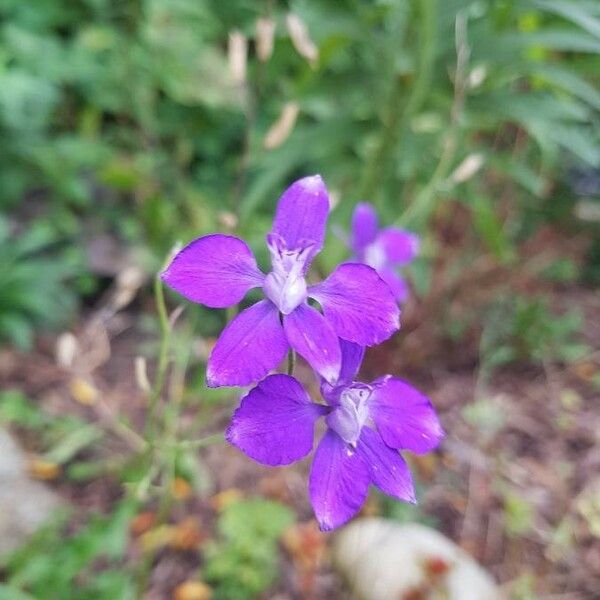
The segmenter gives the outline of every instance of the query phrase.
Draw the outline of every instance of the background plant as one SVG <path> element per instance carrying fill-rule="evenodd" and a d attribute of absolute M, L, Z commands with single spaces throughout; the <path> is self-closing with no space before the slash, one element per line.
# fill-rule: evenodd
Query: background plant
<path fill-rule="evenodd" d="M 294 178 L 320 171 L 337 201 L 331 219 L 337 232 L 346 230 L 356 201 L 374 201 L 383 222 L 410 227 L 422 235 L 423 256 L 409 269 L 417 298 L 417 318 L 462 352 L 473 335 L 480 354 L 472 359 L 486 384 L 497 368 L 513 363 L 573 365 L 591 355 L 581 342 L 578 310 L 553 306 L 547 290 L 598 281 L 600 257 L 596 243 L 584 263 L 556 251 L 550 257 L 527 244 L 556 224 L 573 239 L 599 230 L 592 216 L 598 204 L 600 153 L 600 8 L 595 0 L 297 0 L 273 2 L 198 0 L 0 0 L 0 344 L 31 349 L 42 331 L 76 325 L 97 306 L 128 253 L 151 275 L 159 270 L 174 243 L 214 231 L 233 231 L 248 240 L 265 264 L 264 240 L 278 195 Z M 98 450 L 107 432 L 82 418 L 46 415 L 33 400 L 14 392 L 0 396 L 0 418 L 36 442 L 40 456 L 62 467 L 68 481 L 87 482 L 110 470 L 123 494 L 160 505 L 161 521 L 169 520 L 174 480 L 184 479 L 199 495 L 211 486 L 197 451 L 210 437 L 201 432 L 229 399 L 227 392 L 205 390 L 202 365 L 207 346 L 230 316 L 189 306 L 174 330 L 159 288 L 160 324 L 142 293 L 135 325 L 150 341 L 139 346 L 149 364 L 163 364 L 145 392 L 153 407 L 141 446 L 114 461 Z M 63 599 L 83 572 L 80 598 L 128 596 L 144 586 L 154 554 L 141 566 L 126 563 L 123 529 L 131 507 L 119 504 L 112 515 L 95 518 L 77 534 L 57 524 L 4 564 L 0 598 L 36 597 L 52 588 Z M 249 598 L 272 584 L 277 539 L 288 518 L 283 509 L 268 508 L 282 517 L 269 529 L 251 500 L 249 509 L 230 507 L 219 519 L 218 536 L 206 558 L 206 576 L 224 598 L 233 587 Z M 331 236 L 315 267 L 326 273 L 348 252 L 342 239 Z M 487 418 L 494 433 L 501 429 L 505 413 L 499 400 L 492 407 L 473 405 L 473 423 Z M 258 18 L 271 20 L 275 30 L 272 53 L 259 56 Z M 290 12 L 305 24 L 307 35 L 290 34 Z M 457 315 L 454 300 L 463 293 L 476 305 Z M 108 239 L 117 252 L 99 257 L 95 239 Z M 230 527 L 240 513 L 246 515 L 248 528 Z M 68 567 L 60 574 L 51 567 L 54 555 Z M 506 501 L 506 515 L 519 514 L 520 505 Z M 192 343 L 198 333 L 207 338 L 202 349 Z M 383 512 L 401 518 L 396 504 Z M 119 414 L 124 430 L 136 426 Z M 238 574 L 252 573 L 242 587 Z"/>

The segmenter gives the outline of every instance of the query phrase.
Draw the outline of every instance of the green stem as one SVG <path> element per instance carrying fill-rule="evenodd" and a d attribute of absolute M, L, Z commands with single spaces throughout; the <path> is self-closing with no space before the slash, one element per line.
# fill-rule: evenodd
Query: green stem
<path fill-rule="evenodd" d="M 433 211 L 441 185 L 445 180 L 449 174 L 454 160 L 456 145 L 456 135 L 455 128 L 451 127 L 450 132 L 444 143 L 444 147 L 441 158 L 430 180 L 416 197 L 406 211 L 404 211 L 396 221 L 395 225 L 403 227 L 411 227 L 417 229 L 424 223 Z"/>
<path fill-rule="evenodd" d="M 380 142 L 367 165 L 361 188 L 361 198 L 372 200 L 379 183 L 385 178 L 397 140 L 399 131 L 405 128 L 409 120 L 421 107 L 426 98 L 431 83 L 437 47 L 436 30 L 437 0 L 418 0 L 419 26 L 418 42 L 420 50 L 417 75 L 403 111 L 400 107 L 404 89 L 403 78 L 397 77 L 392 88 L 386 108 L 382 117 L 382 132 Z"/>
<path fill-rule="evenodd" d="M 419 0 L 419 22 L 420 26 L 419 35 L 419 45 L 420 51 L 417 77 L 406 105 L 404 116 L 405 120 L 411 117 L 420 110 L 427 97 L 433 76 L 437 46 L 437 37 L 436 33 L 438 0 Z"/>
<path fill-rule="evenodd" d="M 154 445 L 157 427 L 157 419 L 158 405 L 164 385 L 168 364 L 168 354 L 169 350 L 171 329 L 168 318 L 161 279 L 157 276 L 154 281 L 154 291 L 156 307 L 159 319 L 160 337 L 160 343 L 156 374 L 154 385 L 150 397 L 149 402 L 148 417 L 146 423 L 146 438 L 152 451 Z"/>
<path fill-rule="evenodd" d="M 294 350 L 293 349 L 288 353 L 287 374 L 290 376 L 292 376 L 294 372 L 296 361 L 296 354 Z"/>
<path fill-rule="evenodd" d="M 169 363 L 169 354 L 171 327 L 168 317 L 162 284 L 160 277 L 156 276 L 154 282 L 154 290 L 155 302 L 159 321 L 160 337 L 159 353 L 154 384 L 149 399 L 148 414 L 145 427 L 145 438 L 148 444 L 147 450 L 148 472 L 143 481 L 143 486 L 138 486 L 138 496 L 142 487 L 149 488 L 154 478 L 160 471 L 157 460 L 157 447 L 156 440 L 159 428 L 158 419 L 158 408 L 160 399 L 162 395 Z M 137 592 L 136 596 L 140 600 L 144 598 L 145 592 L 151 572 L 154 554 L 150 552 L 143 557 L 139 566 L 136 581 Z M 164 501 L 161 501 L 161 514 L 164 510 Z M 165 494 L 170 494 L 170 490 L 166 490 Z"/>
<path fill-rule="evenodd" d="M 179 442 L 178 445 L 181 448 L 195 449 L 205 447 L 214 444 L 224 442 L 225 440 L 223 433 L 215 433 L 217 434 L 212 434 L 205 437 L 194 440 L 187 440 Z"/>
<path fill-rule="evenodd" d="M 400 226 L 406 226 L 410 225 L 417 228 L 427 220 L 435 208 L 436 202 L 440 188 L 451 172 L 458 144 L 461 127 L 460 121 L 464 108 L 468 86 L 467 75 L 469 56 L 469 49 L 467 37 L 467 16 L 462 12 L 457 15 L 455 38 L 457 59 L 454 80 L 454 95 L 450 118 L 450 126 L 443 140 L 442 154 L 436 168 L 429 181 L 417 196 L 409 207 L 394 224 Z"/>

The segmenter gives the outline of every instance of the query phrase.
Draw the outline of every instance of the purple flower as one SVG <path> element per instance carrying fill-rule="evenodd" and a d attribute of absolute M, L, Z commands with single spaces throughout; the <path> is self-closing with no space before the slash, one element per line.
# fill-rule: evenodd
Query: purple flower
<path fill-rule="evenodd" d="M 433 407 L 426 397 L 403 381 L 388 375 L 366 384 L 353 381 L 364 355 L 364 348 L 352 343 L 341 341 L 342 365 L 339 379 L 333 384 L 322 381 L 321 392 L 326 404 L 314 404 L 298 380 L 286 375 L 270 375 L 244 396 L 225 435 L 229 442 L 260 463 L 273 466 L 290 464 L 303 458 L 312 451 L 315 423 L 324 416 L 327 429 L 316 450 L 309 478 L 309 494 L 316 517 L 322 530 L 331 530 L 343 524 L 355 515 L 364 503 L 371 483 L 387 494 L 403 501 L 415 502 L 413 483 L 408 467 L 398 450 L 408 450 L 420 454 L 434 449 L 442 438 L 443 432 Z"/>
<path fill-rule="evenodd" d="M 207 383 L 210 387 L 244 385 L 258 381 L 279 364 L 291 346 L 326 380 L 332 382 L 338 378 L 341 361 L 339 338 L 369 346 L 382 342 L 399 328 L 399 311 L 387 286 L 373 269 L 363 264 L 347 263 L 339 265 L 324 282 L 311 286 L 307 284 L 306 275 L 313 257 L 322 249 L 329 208 L 328 193 L 320 175 L 299 179 L 288 188 L 280 198 L 271 233 L 266 237 L 273 269 L 267 276 L 261 272 L 248 245 L 236 237 L 220 234 L 207 235 L 192 242 L 177 254 L 162 276 L 164 282 L 191 301 L 215 308 L 232 306 L 241 301 L 250 289 L 262 287 L 266 298 L 241 312 L 222 332 L 209 358 L 207 368 Z M 322 309 L 322 313 L 308 303 L 309 298 L 316 300 Z"/>
<path fill-rule="evenodd" d="M 351 246 L 358 261 L 374 268 L 391 289 L 398 302 L 405 302 L 408 297 L 408 289 L 405 279 L 398 274 L 397 268 L 408 264 L 416 257 L 419 251 L 419 239 L 417 235 L 402 229 L 390 227 L 379 230 L 377 216 L 373 206 L 367 203 L 359 203 L 354 210 L 352 221 L 352 237 Z"/>

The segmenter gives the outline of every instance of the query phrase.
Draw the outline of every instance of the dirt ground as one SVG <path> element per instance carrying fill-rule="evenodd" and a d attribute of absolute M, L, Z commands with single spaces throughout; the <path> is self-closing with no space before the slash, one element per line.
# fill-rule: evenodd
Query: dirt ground
<path fill-rule="evenodd" d="M 369 353 L 363 371 L 365 381 L 389 371 L 414 383 L 433 399 L 447 435 L 438 453 L 410 460 L 423 490 L 419 504 L 424 515 L 488 569 L 503 587 L 514 592 L 528 580 L 539 598 L 570 600 L 600 599 L 600 510 L 594 500 L 600 492 L 600 427 L 599 392 L 592 379 L 600 370 L 600 298 L 593 290 L 574 285 L 551 288 L 553 307 L 579 306 L 585 318 L 584 335 L 589 346 L 597 350 L 575 364 L 520 365 L 503 368 L 483 383 L 478 365 L 477 329 L 465 333 L 459 342 L 450 341 L 435 319 L 443 303 L 445 316 L 475 310 L 493 291 L 490 285 L 499 275 L 498 266 L 482 261 L 469 270 L 470 283 L 445 280 L 421 306 L 412 301 L 404 310 L 404 330 L 396 339 Z M 211 537 L 219 500 L 228 494 L 263 495 L 292 505 L 298 516 L 298 524 L 285 536 L 281 556 L 281 578 L 270 598 L 281 600 L 303 598 L 318 600 L 346 597 L 341 580 L 332 570 L 327 552 L 329 537 L 317 531 L 311 517 L 306 490 L 307 460 L 292 468 L 263 468 L 230 447 L 219 445 L 198 451 L 213 483 L 209 493 L 201 497 L 196 494 L 177 504 L 171 518 L 176 521 L 191 516 L 198 516 L 204 536 Z M 133 371 L 134 359 L 149 339 L 141 327 L 139 315 L 151 309 L 150 300 L 139 299 L 108 322 L 109 353 L 92 372 L 94 383 L 102 394 L 101 408 L 75 404 L 67 391 L 72 373 L 55 365 L 55 336 L 42 337 L 35 351 L 26 355 L 5 350 L 0 357 L 2 388 L 20 388 L 52 413 L 75 412 L 87 419 L 111 423 L 118 412 L 127 414 L 132 423 L 141 423 L 145 409 L 144 395 L 137 388 Z M 109 476 L 78 485 L 60 478 L 50 483 L 83 515 L 95 508 L 106 512 L 121 494 L 120 485 Z M 201 562 L 201 552 L 160 551 L 151 575 L 151 598 L 168 598 L 172 588 L 192 575 Z M 236 398 L 212 412 L 210 431 L 219 431 L 226 423 Z M 126 444 L 116 436 L 107 436 L 102 452 L 108 457 L 127 451 Z M 370 515 L 381 511 L 379 499 L 373 495 L 364 509 Z M 525 277 L 508 283 L 520 289 L 531 289 L 531 281 Z M 36 440 L 21 435 L 22 444 L 36 451 Z M 80 321 L 81 332 L 88 319 Z"/>

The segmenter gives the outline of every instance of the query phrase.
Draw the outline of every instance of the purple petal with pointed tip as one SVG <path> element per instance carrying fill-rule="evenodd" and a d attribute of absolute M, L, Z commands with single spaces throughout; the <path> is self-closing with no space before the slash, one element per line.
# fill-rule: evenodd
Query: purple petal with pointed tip
<path fill-rule="evenodd" d="M 265 276 L 258 268 L 252 252 L 245 242 L 235 237 L 221 234 L 214 234 L 202 237 L 190 243 L 178 253 L 160 277 L 166 284 L 189 300 L 214 308 L 228 307 L 241 301 L 249 289 L 261 286 Z"/>
<path fill-rule="evenodd" d="M 315 309 L 306 304 L 302 304 L 288 315 L 284 315 L 283 322 L 284 329 L 288 342 L 311 366 L 314 370 L 330 383 L 337 381 L 341 365 L 341 352 L 338 338 L 334 330 L 324 317 Z"/>
<path fill-rule="evenodd" d="M 357 452 L 351 450 L 349 446 L 332 430 L 328 430 L 316 450 L 309 478 L 309 493 L 312 506 L 321 530 L 328 531 L 340 526 L 353 517 L 360 509 L 367 497 L 370 480 L 368 469 L 361 459 Z"/>
<path fill-rule="evenodd" d="M 321 249 L 323 245 L 327 220 L 329 211 L 329 201 L 328 192 L 322 179 L 319 175 L 315 175 L 297 180 L 284 192 L 279 201 L 273 225 L 272 232 L 281 236 L 287 245 L 288 250 L 297 250 L 313 245 L 308 259 L 305 266 L 304 273 L 308 268 L 310 261 Z"/>
<path fill-rule="evenodd" d="M 408 285 L 403 277 L 395 272 L 393 268 L 386 268 L 378 270 L 380 276 L 390 288 L 397 302 L 404 303 L 408 299 L 409 293 Z"/>
<path fill-rule="evenodd" d="M 323 282 L 309 288 L 309 295 L 321 304 L 325 317 L 331 324 L 340 338 L 365 346 L 369 346 L 381 343 L 399 329 L 399 308 L 388 285 L 380 278 L 376 271 L 367 265 L 355 263 L 346 263 L 341 265 Z"/>
<path fill-rule="evenodd" d="M 397 499 L 411 503 L 416 503 L 413 481 L 408 465 L 399 453 L 386 445 L 379 434 L 374 430 L 368 427 L 363 427 L 357 446 L 357 452 L 368 467 L 372 482 L 383 492 Z"/>
<path fill-rule="evenodd" d="M 261 379 L 283 359 L 289 347 L 281 325 L 277 308 L 268 300 L 263 300 L 244 310 L 230 322 L 220 335 L 209 357 L 207 367 L 207 385 L 211 387 L 248 385 Z"/>
<path fill-rule="evenodd" d="M 409 263 L 418 255 L 420 243 L 419 238 L 416 234 L 396 228 L 386 228 L 378 235 L 378 241 L 384 249 L 388 261 L 393 264 L 398 265 L 403 265 Z"/>
<path fill-rule="evenodd" d="M 340 339 L 341 358 L 341 368 L 338 383 L 348 383 L 354 380 L 359 370 L 362 363 L 365 351 L 365 348 L 355 343 Z"/>
<path fill-rule="evenodd" d="M 358 203 L 354 210 L 352 218 L 352 248 L 357 255 L 361 254 L 365 247 L 376 239 L 378 230 L 378 219 L 374 207 L 368 203 Z"/>
<path fill-rule="evenodd" d="M 327 407 L 313 403 L 301 384 L 295 378 L 281 374 L 268 376 L 262 381 L 243 398 L 239 407 L 234 413 L 231 423 L 226 432 L 226 439 L 253 459 L 263 464 L 274 466 L 290 464 L 305 457 L 313 448 L 315 421 L 327 411 Z"/>
<path fill-rule="evenodd" d="M 374 390 L 369 401 L 370 413 L 383 439 L 388 446 L 399 449 L 406 449 L 418 454 L 426 453 L 437 447 L 444 434 L 434 408 L 428 398 L 404 381 L 390 376 L 386 376 L 373 382 Z"/>

